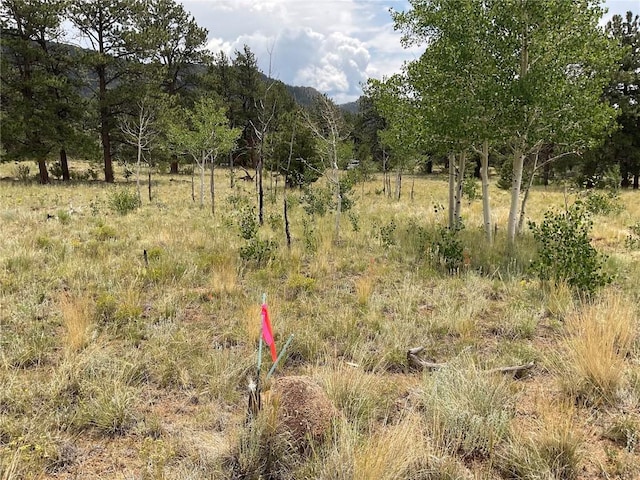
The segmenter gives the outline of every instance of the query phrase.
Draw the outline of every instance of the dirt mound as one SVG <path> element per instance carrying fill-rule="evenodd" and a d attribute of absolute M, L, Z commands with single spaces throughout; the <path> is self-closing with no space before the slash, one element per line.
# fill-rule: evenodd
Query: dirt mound
<path fill-rule="evenodd" d="M 317 442 L 322 441 L 329 433 L 333 420 L 338 413 L 321 387 L 309 377 L 303 376 L 279 377 L 272 386 L 272 398 L 277 402 L 279 424 L 291 434 L 293 439 L 303 450 L 310 440 Z"/>

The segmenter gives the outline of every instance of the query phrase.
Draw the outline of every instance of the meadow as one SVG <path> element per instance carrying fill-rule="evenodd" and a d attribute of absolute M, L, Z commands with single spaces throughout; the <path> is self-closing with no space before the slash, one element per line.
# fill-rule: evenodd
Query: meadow
<path fill-rule="evenodd" d="M 542 282 L 531 270 L 537 246 L 526 227 L 514 251 L 506 255 L 505 231 L 510 195 L 491 184 L 493 215 L 497 226 L 495 245 L 489 246 L 483 236 L 481 199 L 465 202 L 462 212 L 465 227 L 453 241 L 441 234 L 446 221 L 447 185 L 444 176 L 406 177 L 400 201 L 385 197 L 380 176 L 356 183 L 351 194 L 353 206 L 342 215 L 339 240 L 334 239 L 334 215 L 308 206 L 300 190 L 266 189 L 264 225 L 255 231 L 255 184 L 238 181 L 232 190 L 226 169 L 216 172 L 216 210 L 192 200 L 190 176 L 155 175 L 151 202 L 143 189 L 141 206 L 124 213 L 136 186 L 119 178 L 116 186 L 90 181 L 42 186 L 5 178 L 0 183 L 0 479 L 306 479 L 632 479 L 640 477 L 640 230 L 640 194 L 624 190 L 615 199 L 619 208 L 593 217 L 592 245 L 605 256 L 604 267 L 612 282 L 585 297 L 561 282 Z M 266 296 L 278 348 L 295 335 L 272 379 L 305 375 L 325 392 L 335 411 L 325 436 L 302 447 L 278 427 L 278 402 L 267 402 L 258 416 L 247 418 L 247 383 L 255 376 L 262 293 Z M 538 223 L 549 208 L 560 211 L 585 195 L 568 185 L 534 187 L 527 212 Z M 424 346 L 419 358 L 443 365 L 436 369 L 418 369 L 408 359 L 408 350 Z M 292 241 L 289 249 L 284 236 L 283 197 L 287 194 Z M 462 261 L 452 266 L 443 252 L 452 245 L 463 249 Z M 515 374 L 492 372 L 493 368 L 534 363 L 533 368 Z M 10 175 L 12 165 L 3 165 L 0 177 Z M 264 373 L 272 365 L 265 352 Z"/>

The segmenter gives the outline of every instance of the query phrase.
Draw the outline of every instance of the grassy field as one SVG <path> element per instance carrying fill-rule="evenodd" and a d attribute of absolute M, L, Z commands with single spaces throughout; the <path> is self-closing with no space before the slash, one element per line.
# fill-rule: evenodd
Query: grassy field
<path fill-rule="evenodd" d="M 459 235 L 464 261 L 452 272 L 443 260 L 440 228 L 446 221 L 447 181 L 438 177 L 420 178 L 406 179 L 400 202 L 382 196 L 379 177 L 353 187 L 353 208 L 342 216 L 339 242 L 334 242 L 334 214 L 308 216 L 299 200 L 301 192 L 289 191 L 292 246 L 287 250 L 282 214 L 283 192 L 267 189 L 264 226 L 249 240 L 255 196 L 253 183 L 241 182 L 231 191 L 226 170 L 218 171 L 215 214 L 192 201 L 190 177 L 156 175 L 153 200 L 128 213 L 118 214 L 116 202 L 135 192 L 133 184 L 104 185 L 98 182 L 41 186 L 4 179 L 0 185 L 0 479 L 208 479 L 212 478 L 335 479 L 537 479 L 640 478 L 640 246 L 627 240 L 640 220 L 640 193 L 621 192 L 618 212 L 593 217 L 592 244 L 606 256 L 605 268 L 614 281 L 586 300 L 565 285 L 542 284 L 530 270 L 537 251 L 530 233 L 524 232 L 513 255 L 504 254 L 508 193 L 491 187 L 497 238 L 493 248 L 484 242 L 480 199 L 463 205 L 464 228 Z M 279 427 L 278 401 L 267 401 L 259 416 L 247 421 L 247 384 L 255 372 L 262 293 L 266 295 L 278 348 L 294 333 L 294 338 L 274 379 L 304 375 L 325 392 L 335 410 L 326 436 L 302 445 Z M 537 187 L 531 194 L 530 219 L 540 222 L 548 208 L 562 209 L 581 194 L 570 189 Z M 407 364 L 407 350 L 423 346 L 422 359 L 445 364 L 441 369 L 420 371 Z M 492 368 L 535 363 L 523 376 L 495 373 Z M 265 352 L 264 372 L 272 364 Z"/>

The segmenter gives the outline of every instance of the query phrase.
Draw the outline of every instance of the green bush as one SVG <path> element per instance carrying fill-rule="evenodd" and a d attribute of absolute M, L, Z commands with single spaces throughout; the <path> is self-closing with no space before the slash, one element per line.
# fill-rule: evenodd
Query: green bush
<path fill-rule="evenodd" d="M 582 195 L 584 206 L 587 212 L 594 215 L 609 215 L 619 213 L 625 208 L 620 201 L 618 194 L 614 191 L 603 192 L 591 189 L 584 192 Z"/>
<path fill-rule="evenodd" d="M 240 247 L 240 256 L 243 261 L 250 263 L 254 263 L 259 268 L 264 267 L 274 256 L 277 247 L 277 243 L 267 240 L 262 240 L 254 237 L 253 239 L 249 240 L 246 245 Z"/>
<path fill-rule="evenodd" d="M 538 247 L 537 258 L 532 265 L 533 270 L 542 281 L 551 281 L 557 284 L 564 281 L 570 286 L 583 293 L 591 293 L 610 282 L 611 278 L 602 271 L 604 259 L 590 243 L 589 233 L 592 223 L 588 211 L 583 203 L 577 202 L 564 213 L 546 212 L 544 221 L 539 225 L 533 222 L 529 224 Z"/>
<path fill-rule="evenodd" d="M 305 188 L 303 193 L 300 198 L 300 202 L 305 212 L 310 216 L 318 215 L 320 216 L 324 216 L 331 205 L 332 197 L 332 191 L 325 187 L 314 186 Z"/>
<path fill-rule="evenodd" d="M 259 226 L 258 222 L 256 218 L 255 210 L 252 206 L 241 209 L 239 223 L 240 235 L 243 239 L 247 240 L 251 240 L 256 238 L 258 232 Z"/>
<path fill-rule="evenodd" d="M 20 181 L 24 183 L 27 183 L 31 181 L 30 172 L 30 168 L 28 165 L 20 164 L 19 164 L 15 167 L 14 172 L 14 176 Z"/>
<path fill-rule="evenodd" d="M 458 234 L 464 227 L 461 223 L 458 228 L 450 229 L 446 227 L 441 227 L 437 234 L 434 242 L 431 247 L 433 257 L 436 261 L 437 265 L 443 267 L 447 272 L 452 273 L 456 272 L 463 265 L 464 259 L 464 248 Z"/>
<path fill-rule="evenodd" d="M 140 207 L 140 202 L 136 193 L 130 190 L 123 189 L 123 190 L 114 191 L 110 196 L 109 202 L 110 206 L 113 210 L 121 215 L 125 215 L 130 212 Z"/>
<path fill-rule="evenodd" d="M 640 222 L 637 223 L 629 227 L 632 233 L 628 235 L 625 241 L 625 246 L 631 250 L 640 249 Z"/>

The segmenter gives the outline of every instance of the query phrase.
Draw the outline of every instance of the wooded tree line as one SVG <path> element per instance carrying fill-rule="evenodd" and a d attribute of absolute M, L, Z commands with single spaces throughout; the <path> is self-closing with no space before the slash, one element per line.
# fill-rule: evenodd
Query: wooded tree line
<path fill-rule="evenodd" d="M 385 127 L 378 136 L 381 145 L 402 158 L 415 158 L 414 152 L 447 159 L 450 185 L 449 227 L 455 229 L 459 223 L 465 175 L 471 160 L 477 159 L 482 180 L 485 231 L 490 242 L 492 229 L 488 189 L 488 170 L 491 157 L 511 190 L 511 202 L 507 233 L 510 244 L 523 226 L 529 189 L 540 172 L 543 178 L 572 169 L 587 186 L 602 185 L 607 178 L 617 185 L 638 187 L 640 172 L 640 41 L 638 15 L 614 16 L 604 29 L 598 25 L 604 13 L 599 1 L 533 0 L 411 0 L 412 10 L 392 13 L 395 29 L 403 32 L 403 45 L 426 45 L 421 57 L 406 64 L 401 72 L 381 81 L 370 81 L 366 90 L 374 110 L 384 118 Z M 400 174 L 403 162 L 396 162 Z"/>
<path fill-rule="evenodd" d="M 175 0 L 8 0 L 0 7 L 2 63 L 1 114 L 2 161 L 37 161 L 41 184 L 49 181 L 48 160 L 57 159 L 56 170 L 65 181 L 71 178 L 67 158 L 102 159 L 105 181 L 114 182 L 113 160 L 150 164 L 166 163 L 177 174 L 180 162 L 191 161 L 203 177 L 205 165 L 223 163 L 240 168 L 261 170 L 265 166 L 284 175 L 292 186 L 316 180 L 323 166 L 318 140 L 311 130 L 312 113 L 305 114 L 286 86 L 261 72 L 254 53 L 246 46 L 231 57 L 222 52 L 213 54 L 206 49 L 207 31 Z M 69 45 L 70 35 L 82 47 Z M 204 196 L 201 182 L 200 200 Z"/>
<path fill-rule="evenodd" d="M 2 160 L 37 161 L 41 183 L 49 182 L 47 161 L 57 157 L 56 172 L 64 179 L 70 179 L 67 157 L 102 160 L 106 182 L 114 182 L 113 160 L 169 165 L 175 174 L 181 162 L 192 162 L 202 179 L 205 167 L 223 163 L 235 168 L 245 168 L 245 176 L 261 175 L 264 168 L 284 175 L 290 185 L 306 184 L 349 158 L 359 158 L 361 169 L 370 166 L 385 172 L 384 191 L 392 193 L 390 172 L 395 172 L 395 195 L 400 195 L 403 172 L 428 171 L 439 161 L 449 169 L 451 188 L 450 225 L 458 222 L 465 178 L 472 167 L 486 189 L 489 163 L 500 172 L 502 182 L 513 190 L 510 237 L 523 222 L 527 190 L 537 176 L 545 181 L 568 171 L 590 185 L 600 185 L 614 177 L 617 184 L 638 188 L 640 179 L 639 47 L 638 18 L 630 12 L 624 17 L 614 16 L 604 30 L 598 25 L 603 13 L 597 1 L 532 0 L 460 0 L 414 0 L 408 12 L 392 12 L 395 28 L 403 32 L 405 45 L 425 44 L 424 54 L 384 81 L 371 81 L 359 103 L 360 112 L 341 119 L 340 132 L 332 132 L 325 119 L 335 117 L 335 105 L 320 97 L 312 108 L 302 109 L 287 87 L 259 70 L 255 55 L 246 47 L 230 56 L 205 50 L 207 33 L 176 0 L 6 0 L 0 8 L 2 61 L 1 116 Z M 217 134 L 206 136 L 199 130 L 216 126 Z M 71 33 L 82 48 L 68 44 Z"/>

